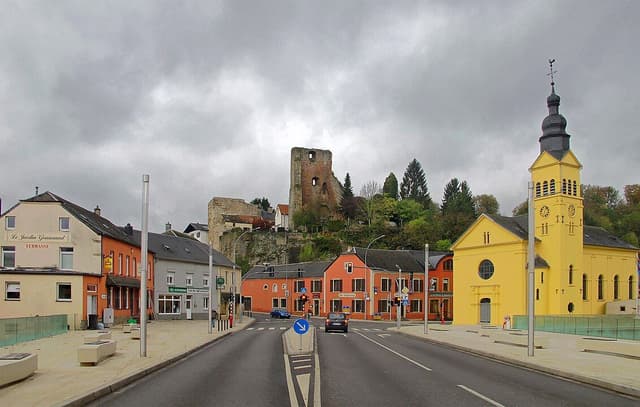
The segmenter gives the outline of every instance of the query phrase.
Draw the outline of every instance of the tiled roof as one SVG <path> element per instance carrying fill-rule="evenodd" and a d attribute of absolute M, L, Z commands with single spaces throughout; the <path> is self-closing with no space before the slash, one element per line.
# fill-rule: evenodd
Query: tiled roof
<path fill-rule="evenodd" d="M 243 277 L 243 279 L 255 279 L 276 278 L 281 279 L 288 278 L 293 279 L 298 278 L 298 271 L 302 271 L 302 278 L 315 277 L 323 277 L 326 270 L 332 262 L 330 261 L 319 261 L 315 262 L 308 262 L 288 264 L 278 265 L 270 265 L 266 266 L 262 265 L 254 265 Z M 272 270 L 273 272 L 273 276 L 268 272 Z"/>
<path fill-rule="evenodd" d="M 277 206 L 279 210 L 282 215 L 288 215 L 289 207 L 289 205 L 287 204 L 278 204 Z"/>
<path fill-rule="evenodd" d="M 20 202 L 28 202 L 59 203 L 72 215 L 96 233 L 100 235 L 107 236 L 117 240 L 136 245 L 127 234 L 119 227 L 115 225 L 105 218 L 79 206 L 48 191 Z"/>

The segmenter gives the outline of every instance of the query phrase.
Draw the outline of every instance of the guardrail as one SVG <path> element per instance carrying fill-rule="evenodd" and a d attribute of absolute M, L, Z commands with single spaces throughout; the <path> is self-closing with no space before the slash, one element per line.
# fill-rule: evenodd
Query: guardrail
<path fill-rule="evenodd" d="M 60 334 L 67 332 L 68 328 L 68 319 L 66 314 L 61 315 L 39 316 L 31 317 L 0 319 L 0 346 L 6 346 Z"/>
<path fill-rule="evenodd" d="M 640 341 L 640 319 L 637 319 L 632 316 L 588 316 L 585 315 L 581 316 L 536 316 L 534 320 L 535 330 L 540 331 L 597 337 L 633 340 Z M 528 318 L 526 315 L 516 315 L 512 317 L 513 323 L 513 328 L 518 329 L 527 330 Z"/>

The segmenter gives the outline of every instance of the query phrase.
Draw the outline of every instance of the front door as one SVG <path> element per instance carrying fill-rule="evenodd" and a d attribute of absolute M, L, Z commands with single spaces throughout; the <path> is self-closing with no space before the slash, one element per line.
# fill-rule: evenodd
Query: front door
<path fill-rule="evenodd" d="M 313 302 L 313 314 L 317 316 L 318 315 L 320 315 L 320 300 L 318 299 L 314 299 Z"/>
<path fill-rule="evenodd" d="M 480 301 L 480 323 L 490 323 L 491 321 L 491 300 L 488 298 L 482 298 Z"/>
<path fill-rule="evenodd" d="M 87 298 L 87 322 L 89 319 L 89 315 L 97 315 L 97 295 L 88 295 Z"/>
<path fill-rule="evenodd" d="M 186 317 L 189 321 L 190 320 L 192 319 L 192 297 L 191 295 L 187 295 L 186 297 L 185 304 Z"/>

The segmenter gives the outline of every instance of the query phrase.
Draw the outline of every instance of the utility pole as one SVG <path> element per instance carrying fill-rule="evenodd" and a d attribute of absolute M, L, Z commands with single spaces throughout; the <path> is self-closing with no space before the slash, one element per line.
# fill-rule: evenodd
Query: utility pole
<path fill-rule="evenodd" d="M 398 291 L 397 295 L 399 296 L 400 300 L 397 305 L 397 321 L 396 326 L 398 330 L 400 329 L 401 325 L 401 295 L 401 290 L 402 286 L 401 279 L 401 269 L 396 263 L 396 267 L 398 268 Z"/>
<path fill-rule="evenodd" d="M 146 330 L 147 312 L 147 283 L 148 247 L 148 220 L 149 198 L 149 175 L 144 173 L 143 177 L 142 218 L 141 243 L 142 269 L 141 268 L 140 305 L 141 310 L 140 317 L 140 357 L 146 357 L 147 334 Z"/>
<path fill-rule="evenodd" d="M 534 296 L 535 274 L 535 237 L 534 206 L 533 183 L 531 180 L 528 185 L 528 268 L 528 282 L 527 286 L 528 302 L 528 356 L 534 356 L 534 325 L 535 309 Z"/>
<path fill-rule="evenodd" d="M 429 306 L 428 297 L 428 293 L 430 285 L 428 271 L 429 273 L 429 245 L 428 242 L 425 246 L 425 267 L 424 290 L 424 315 L 425 313 L 424 322 L 424 334 L 428 334 L 428 304 Z"/>

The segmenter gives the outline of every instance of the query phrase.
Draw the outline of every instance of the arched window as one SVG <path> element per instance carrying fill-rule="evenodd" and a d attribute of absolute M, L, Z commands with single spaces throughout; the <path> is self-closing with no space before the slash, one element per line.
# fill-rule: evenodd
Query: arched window
<path fill-rule="evenodd" d="M 588 301 L 588 283 L 587 276 L 588 275 L 584 274 L 582 276 L 582 299 L 586 301 L 587 299 Z"/>
<path fill-rule="evenodd" d="M 275 294 L 278 290 L 278 286 L 277 283 L 274 283 L 272 286 L 272 290 Z"/>
<path fill-rule="evenodd" d="M 478 273 L 480 277 L 481 278 L 485 280 L 491 278 L 494 273 L 494 267 L 493 263 L 489 260 L 485 259 L 480 264 Z"/>
<path fill-rule="evenodd" d="M 567 185 L 568 183 L 568 188 L 567 193 L 568 195 L 572 195 L 572 185 L 571 180 L 568 180 Z"/>
<path fill-rule="evenodd" d="M 569 268 L 569 285 L 573 285 L 573 265 L 570 265 Z"/>
<path fill-rule="evenodd" d="M 619 277 L 620 276 L 616 275 L 614 277 L 614 285 L 613 289 L 614 293 L 614 299 L 619 299 Z"/>
<path fill-rule="evenodd" d="M 556 193 L 555 186 L 555 180 L 553 179 L 551 180 L 550 181 L 550 194 L 553 195 Z"/>
<path fill-rule="evenodd" d="M 576 196 L 577 194 L 577 183 L 574 179 L 573 184 L 573 195 Z"/>
<path fill-rule="evenodd" d="M 566 194 L 567 190 L 567 183 L 566 179 L 563 179 L 562 182 L 562 189 L 561 193 L 564 194 Z"/>
<path fill-rule="evenodd" d="M 633 276 L 629 276 L 628 283 L 628 299 L 633 299 L 634 297 L 634 287 Z"/>
<path fill-rule="evenodd" d="M 541 195 L 541 186 L 539 182 L 537 182 L 536 185 L 536 197 L 540 197 Z"/>
<path fill-rule="evenodd" d="M 548 187 L 548 181 L 545 180 L 543 183 L 543 195 L 545 196 L 549 194 Z"/>
<path fill-rule="evenodd" d="M 604 297 L 604 286 L 603 288 L 604 282 L 603 275 L 599 275 L 598 277 L 597 288 L 597 292 L 598 300 L 602 300 Z"/>
<path fill-rule="evenodd" d="M 313 177 L 312 180 L 312 186 L 317 186 L 319 181 L 318 177 Z"/>

